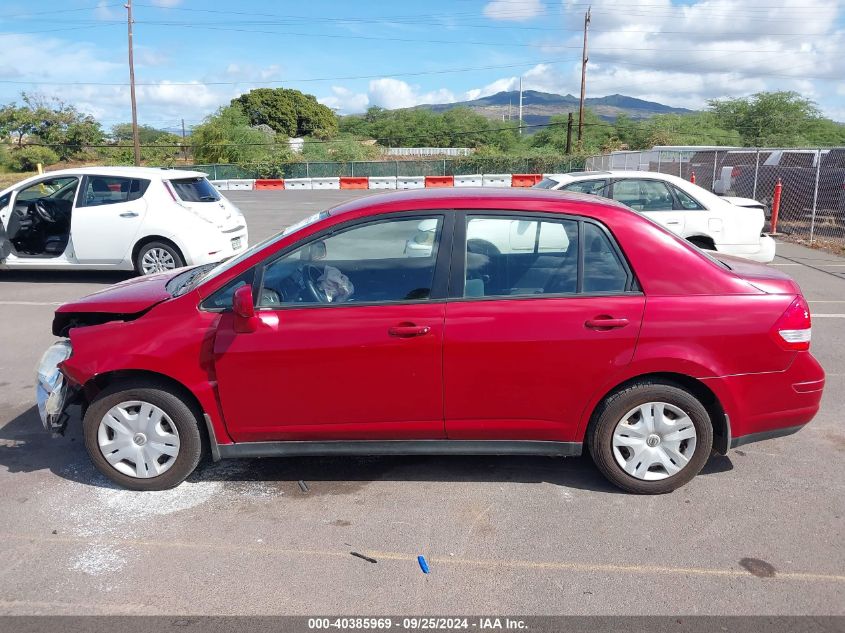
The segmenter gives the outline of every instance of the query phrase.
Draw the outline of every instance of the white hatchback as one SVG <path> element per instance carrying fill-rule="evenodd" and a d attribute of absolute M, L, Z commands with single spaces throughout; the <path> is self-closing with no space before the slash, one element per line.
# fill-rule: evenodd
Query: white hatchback
<path fill-rule="evenodd" d="M 87 167 L 55 171 L 30 178 L 0 192 L 0 269 L 105 269 L 132 270 L 145 275 L 185 266 L 217 262 L 245 250 L 248 245 L 248 229 L 242 212 L 219 193 L 202 172 L 135 167 Z"/>
<path fill-rule="evenodd" d="M 628 171 L 608 171 L 604 172 L 578 172 L 546 175 L 535 187 L 597 195 L 614 199 L 639 212 L 700 247 L 769 264 L 774 259 L 776 246 L 774 239 L 763 233 L 765 221 L 764 204 L 745 198 L 722 198 L 694 184 L 675 176 L 652 172 Z"/>

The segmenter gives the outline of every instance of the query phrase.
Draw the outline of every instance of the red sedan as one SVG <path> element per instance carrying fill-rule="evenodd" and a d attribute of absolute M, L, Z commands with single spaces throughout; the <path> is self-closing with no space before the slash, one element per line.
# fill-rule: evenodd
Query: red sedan
<path fill-rule="evenodd" d="M 363 198 L 314 215 L 226 263 L 132 279 L 57 309 L 52 333 L 67 338 L 47 350 L 39 370 L 38 403 L 47 430 L 63 431 L 68 403 L 82 403 L 85 446 L 98 469 L 121 486 L 141 490 L 167 489 L 186 479 L 206 452 L 213 458 L 330 454 L 532 454 L 574 456 L 588 450 L 600 470 L 616 485 L 635 493 L 666 493 L 692 480 L 712 454 L 751 442 L 796 432 L 818 413 L 825 373 L 809 351 L 811 326 L 808 307 L 796 283 L 780 271 L 745 260 L 710 256 L 642 216 L 612 201 L 557 192 L 453 189 L 394 193 Z"/>

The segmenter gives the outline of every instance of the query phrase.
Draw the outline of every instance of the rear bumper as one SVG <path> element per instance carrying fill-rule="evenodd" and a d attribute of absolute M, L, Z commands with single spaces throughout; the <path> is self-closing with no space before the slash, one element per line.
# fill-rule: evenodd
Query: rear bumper
<path fill-rule="evenodd" d="M 204 241 L 199 247 L 194 247 L 193 252 L 187 255 L 189 261 L 185 263 L 189 265 L 200 265 L 219 262 L 239 254 L 248 249 L 248 229 L 244 226 L 233 232 L 219 232 L 213 240 Z"/>
<path fill-rule="evenodd" d="M 761 374 L 750 374 L 709 379 L 703 381 L 712 389 L 721 402 L 730 421 L 730 448 L 754 442 L 795 433 L 812 420 L 818 412 L 825 383 L 824 371 L 812 355 L 808 352 L 798 352 L 790 367 L 786 371 Z"/>
<path fill-rule="evenodd" d="M 741 257 L 762 263 L 769 263 L 773 261 L 776 251 L 776 241 L 770 236 L 764 234 L 760 236 L 758 244 L 754 245 L 717 245 L 717 250 L 726 254 Z"/>

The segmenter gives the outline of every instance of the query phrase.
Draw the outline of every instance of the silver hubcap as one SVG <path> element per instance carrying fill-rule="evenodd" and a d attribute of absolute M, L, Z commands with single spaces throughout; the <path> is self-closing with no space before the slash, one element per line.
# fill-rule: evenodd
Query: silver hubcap
<path fill-rule="evenodd" d="M 176 269 L 176 263 L 172 255 L 166 250 L 162 248 L 153 248 L 146 251 L 143 256 L 141 262 L 143 271 L 145 275 Z"/>
<path fill-rule="evenodd" d="M 174 464 L 178 455 L 180 443 L 177 429 L 165 412 L 155 405 L 141 401 L 127 401 L 116 405 L 109 410 L 99 424 L 97 435 L 98 445 L 103 456 L 119 473 L 138 478 L 150 478 L 163 474 Z"/>
<path fill-rule="evenodd" d="M 676 474 L 686 467 L 695 451 L 697 435 L 693 422 L 685 412 L 672 404 L 661 402 L 650 402 L 632 409 L 619 421 L 613 433 L 612 442 L 613 455 L 618 465 L 628 474 L 638 479 L 648 481 L 661 480 Z"/>

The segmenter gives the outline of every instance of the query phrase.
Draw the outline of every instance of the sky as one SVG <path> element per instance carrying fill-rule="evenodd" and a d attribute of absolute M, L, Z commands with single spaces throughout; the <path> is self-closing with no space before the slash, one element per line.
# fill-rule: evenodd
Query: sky
<path fill-rule="evenodd" d="M 310 0 L 306 2 L 254 0 L 133 0 L 135 61 L 139 122 L 161 128 L 191 127 L 237 95 L 257 87 L 288 87 L 312 94 L 340 114 L 358 113 L 373 105 L 391 108 L 466 100 L 517 87 L 521 75 L 524 89 L 577 95 L 580 89 L 580 60 L 585 10 L 591 5 L 587 97 L 619 93 L 678 107 L 702 109 L 709 99 L 745 96 L 767 90 L 793 90 L 815 101 L 826 116 L 845 122 L 845 3 L 832 0 L 552 0 L 356 0 Z M 130 120 L 127 54 L 126 11 L 122 3 L 105 0 L 0 0 L 0 104 L 18 100 L 22 91 L 55 96 L 98 118 L 106 128 Z"/>

